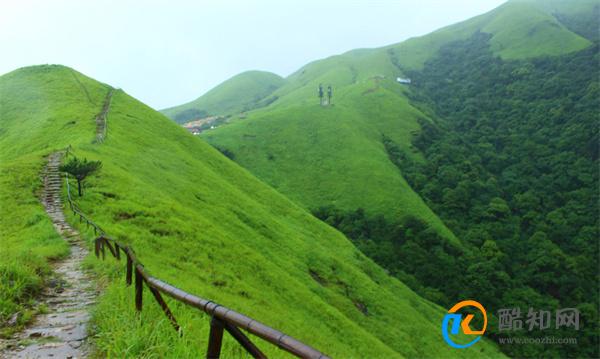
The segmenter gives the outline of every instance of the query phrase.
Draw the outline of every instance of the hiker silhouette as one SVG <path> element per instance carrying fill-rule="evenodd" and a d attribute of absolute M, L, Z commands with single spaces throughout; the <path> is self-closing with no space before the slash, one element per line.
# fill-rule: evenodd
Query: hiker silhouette
<path fill-rule="evenodd" d="M 320 102 L 320 105 L 323 105 L 323 99 L 324 93 L 322 84 L 319 84 L 318 90 Z"/>

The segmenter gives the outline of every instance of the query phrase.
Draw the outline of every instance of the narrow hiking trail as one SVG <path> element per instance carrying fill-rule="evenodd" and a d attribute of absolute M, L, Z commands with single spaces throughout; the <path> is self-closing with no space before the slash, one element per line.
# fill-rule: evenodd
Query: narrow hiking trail
<path fill-rule="evenodd" d="M 115 90 L 111 88 L 107 94 L 101 111 L 95 118 L 96 126 L 96 142 L 101 143 L 105 140 L 107 132 L 107 118 L 111 103 L 113 94 Z"/>
<path fill-rule="evenodd" d="M 95 299 L 97 294 L 91 279 L 82 269 L 82 262 L 88 251 L 78 232 L 67 223 L 63 210 L 61 196 L 62 180 L 59 169 L 63 152 L 55 152 L 48 157 L 48 162 L 43 171 L 43 189 L 41 201 L 56 230 L 70 245 L 70 255 L 63 259 L 53 264 L 54 273 L 43 292 L 39 304 L 45 305 L 46 309 L 43 314 L 38 315 L 31 324 L 7 342 L 6 351 L 0 351 L 0 358 L 77 358 L 86 357 L 89 351 L 89 347 L 87 343 L 87 326 L 89 319 L 89 310 Z"/>

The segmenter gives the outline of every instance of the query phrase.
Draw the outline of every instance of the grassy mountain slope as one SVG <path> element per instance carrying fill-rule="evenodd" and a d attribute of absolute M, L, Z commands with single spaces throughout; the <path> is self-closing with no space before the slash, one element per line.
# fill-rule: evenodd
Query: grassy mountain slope
<path fill-rule="evenodd" d="M 285 84 L 272 94 L 278 99 L 268 106 L 251 112 L 245 120 L 240 120 L 205 133 L 205 138 L 215 146 L 233 152 L 236 161 L 287 195 L 311 209 L 319 205 L 333 205 L 345 209 L 365 208 L 370 213 L 402 214 L 415 213 L 448 234 L 438 220 L 423 206 L 416 195 L 406 186 L 401 174 L 389 160 L 382 141 L 383 135 L 392 139 L 400 148 L 410 149 L 410 138 L 420 130 L 420 122 L 429 121 L 427 115 L 415 109 L 407 102 L 405 94 L 409 90 L 394 81 L 395 77 L 412 68 L 419 67 L 438 50 L 441 45 L 457 39 L 469 37 L 478 31 L 491 32 L 491 47 L 500 57 L 515 58 L 570 52 L 590 45 L 589 41 L 569 30 L 552 15 L 554 10 L 535 1 L 510 1 L 491 12 L 440 30 L 428 35 L 384 48 L 356 50 L 308 64 L 287 78 Z M 320 83 L 334 86 L 334 106 L 326 108 L 315 107 L 317 88 Z M 581 13 L 589 7 L 587 0 L 581 0 L 582 5 L 568 14 Z M 409 151 L 419 160 L 416 151 Z"/>
<path fill-rule="evenodd" d="M 447 303 L 467 292 L 460 283 L 467 268 L 475 273 L 490 263 L 482 263 L 489 248 L 480 248 L 469 243 L 469 238 L 458 239 L 407 184 L 399 167 L 406 162 L 424 163 L 420 152 L 412 147 L 413 139 L 434 137 L 436 128 L 429 125 L 436 116 L 429 105 L 413 107 L 417 82 L 410 86 L 398 84 L 394 79 L 398 76 L 407 76 L 438 55 L 440 48 L 455 41 L 481 35 L 496 61 L 510 61 L 565 54 L 588 48 L 591 44 L 578 21 L 569 21 L 579 16 L 583 19 L 596 8 L 593 2 L 580 0 L 563 4 L 534 1 L 510 1 L 490 12 L 425 36 L 379 49 L 360 49 L 310 63 L 288 77 L 285 84 L 272 94 L 279 99 L 268 106 L 251 112 L 244 118 L 234 118 L 227 124 L 202 134 L 204 138 L 260 178 L 344 232 L 364 251 L 424 296 L 440 303 Z M 318 106 L 317 89 L 319 84 L 334 85 L 333 106 L 325 107 Z M 444 191 L 436 200 L 454 199 L 459 204 L 465 204 L 464 192 Z M 387 229 L 388 241 L 376 237 L 378 227 Z M 490 271 L 481 283 L 501 283 L 492 277 L 496 272 Z M 405 229 L 411 227 L 411 222 L 426 222 L 423 226 L 415 226 L 420 232 Z M 497 284 L 498 291 L 506 291 L 507 286 Z M 440 278 L 441 270 L 453 279 Z M 428 170 L 434 174 L 438 169 L 431 165 Z M 460 170 L 469 172 L 466 162 Z M 379 226 L 387 220 L 388 226 Z M 362 217 L 361 208 L 367 213 Z"/>
<path fill-rule="evenodd" d="M 548 12 L 552 14 L 564 25 L 572 31 L 582 36 L 591 41 L 595 42 L 600 40 L 600 30 L 598 27 L 598 20 L 600 17 L 600 2 L 597 0 L 581 0 L 573 1 L 551 0 L 521 0 L 535 3 L 538 6 L 540 6 Z"/>
<path fill-rule="evenodd" d="M 373 79 L 337 90 L 334 106 L 324 108 L 316 104 L 276 107 L 269 111 L 260 111 L 252 114 L 247 119 L 208 133 L 205 139 L 233 153 L 237 162 L 254 172 L 257 176 L 309 209 L 314 209 L 324 205 L 331 205 L 344 210 L 363 208 L 370 214 L 383 214 L 400 215 L 409 213 L 425 219 L 452 237 L 443 225 L 406 183 L 398 170 L 389 159 L 382 141 L 382 134 L 390 135 L 403 149 L 410 151 L 410 135 L 419 129 L 418 119 L 427 119 L 424 114 L 410 106 L 395 84 L 382 80 Z M 341 68 L 337 73 L 340 77 L 351 76 L 351 71 Z"/>
<path fill-rule="evenodd" d="M 48 153 L 72 145 L 75 155 L 104 162 L 101 172 L 88 180 L 85 196 L 78 200 L 81 207 L 113 236 L 131 243 L 150 272 L 179 287 L 229 306 L 286 332 L 336 357 L 415 357 L 498 356 L 496 348 L 486 342 L 464 351 L 453 350 L 440 339 L 439 326 L 444 310 L 422 299 L 361 254 L 345 237 L 320 221 L 160 114 L 120 91 L 114 94 L 108 118 L 108 136 L 104 144 L 94 144 L 94 116 L 100 109 L 108 87 L 62 66 L 41 66 L 21 69 L 0 77 L 0 156 L 2 250 L 1 257 L 13 260 L 1 263 L 0 282 L 3 288 L 15 288 L 24 282 L 28 288 L 38 289 L 44 275 L 31 266 L 45 267 L 44 260 L 65 254 L 66 246 L 54 233 L 35 195 L 39 182 L 37 175 Z M 97 331 L 94 337 L 102 354 L 119 357 L 188 357 L 202 355 L 206 347 L 209 318 L 184 307 L 170 303 L 183 329 L 183 338 L 178 338 L 150 296 L 145 297 L 142 315 L 136 316 L 133 309 L 133 290 L 123 286 L 123 263 L 102 262 L 90 257 L 87 264 L 106 276 L 106 289 L 93 316 Z M 6 318 L 36 290 L 11 296 L 4 290 L 0 293 L 2 317 Z M 242 355 L 238 345 L 226 338 L 223 356 L 229 357 Z M 268 355 L 279 357 L 283 352 L 258 342 Z"/>
<path fill-rule="evenodd" d="M 409 213 L 424 219 L 449 237 L 453 236 L 407 185 L 397 168 L 390 162 L 382 141 L 384 134 L 410 153 L 412 135 L 420 129 L 419 121 L 428 121 L 427 115 L 409 105 L 404 88 L 395 83 L 392 78 L 399 71 L 386 51 L 356 50 L 348 53 L 313 62 L 290 76 L 282 87 L 272 94 L 279 98 L 271 106 L 251 112 L 245 120 L 233 120 L 231 124 L 205 133 L 208 141 L 220 148 L 233 152 L 235 160 L 283 193 L 310 209 L 325 205 L 331 205 L 344 210 L 365 209 L 370 215 L 385 214 L 400 216 Z M 333 84 L 333 106 L 319 107 L 316 95 L 319 84 Z"/>
<path fill-rule="evenodd" d="M 179 123 L 187 122 L 197 119 L 215 115 L 222 116 L 243 112 L 265 105 L 261 101 L 268 101 L 267 97 L 284 83 L 284 79 L 274 73 L 259 71 L 249 71 L 237 75 L 229 79 L 194 101 L 178 106 L 162 110 L 164 114 Z"/>
<path fill-rule="evenodd" d="M 520 59 L 548 55 L 558 55 L 580 50 L 592 44 L 590 41 L 567 28 L 559 19 L 563 19 L 559 14 L 566 14 L 570 16 L 587 16 L 594 7 L 594 1 L 586 0 L 578 0 L 566 2 L 553 1 L 549 3 L 539 0 L 512 0 L 485 14 L 473 18 L 441 29 L 427 35 L 410 39 L 399 44 L 392 45 L 388 47 L 395 54 L 395 60 L 405 69 L 421 69 L 427 59 L 431 58 L 444 44 L 454 41 L 467 39 L 477 32 L 488 33 L 492 35 L 490 42 L 493 53 L 505 59 Z"/>
<path fill-rule="evenodd" d="M 31 318 L 28 305 L 33 303 L 43 284 L 42 279 L 50 270 L 47 261 L 67 255 L 70 247 L 57 235 L 38 198 L 41 184 L 38 178 L 43 161 L 42 154 L 57 148 L 53 143 L 64 144 L 70 140 L 66 136 L 76 128 L 82 133 L 94 133 L 93 116 L 102 102 L 104 90 L 101 86 L 90 87 L 91 80 L 64 68 L 59 74 L 54 68 L 47 68 L 25 69 L 1 77 L 0 86 L 0 259 L 0 327 L 14 313 L 21 313 L 17 316 L 19 325 Z M 60 106 L 52 102 L 58 97 L 62 100 Z M 4 328 L 2 333 L 11 329 Z"/>

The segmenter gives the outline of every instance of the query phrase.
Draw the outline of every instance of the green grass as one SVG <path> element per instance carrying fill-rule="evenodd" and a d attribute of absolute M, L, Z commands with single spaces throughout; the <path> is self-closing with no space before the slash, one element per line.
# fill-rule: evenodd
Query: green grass
<path fill-rule="evenodd" d="M 501 356 L 495 346 L 486 341 L 464 351 L 452 350 L 440 337 L 440 323 L 445 310 L 421 298 L 360 253 L 343 235 L 311 216 L 308 212 L 263 183 L 209 146 L 160 114 L 120 91 L 115 93 L 108 119 L 108 135 L 104 144 L 94 144 L 94 115 L 99 111 L 108 88 L 65 67 L 43 66 L 21 69 L 0 77 L 2 179 L 2 203 L 2 258 L 13 258 L 11 266 L 24 272 L 38 288 L 43 275 L 30 265 L 33 257 L 45 268 L 45 260 L 66 254 L 67 247 L 54 233 L 35 195 L 39 185 L 38 173 L 47 154 L 71 144 L 75 155 L 104 162 L 101 172 L 87 181 L 85 196 L 78 200 L 80 207 L 114 237 L 132 244 L 141 260 L 151 273 L 180 288 L 228 306 L 287 333 L 336 357 L 460 357 Z M 169 302 L 183 328 L 183 337 L 179 339 L 147 292 L 141 316 L 134 313 L 133 289 L 124 287 L 123 264 L 108 258 L 104 263 L 90 256 L 85 263 L 99 275 L 99 283 L 106 289 L 94 311 L 94 340 L 100 357 L 189 357 L 202 355 L 207 345 L 208 318 L 197 311 Z M 224 349 L 224 357 L 244 356 L 238 345 L 227 338 Z M 256 339 L 269 356 L 282 357 L 281 351 Z M 28 296 L 16 295 L 6 301 L 20 306 Z M 15 285 L 7 275 L 1 275 L 0 281 L 5 288 Z M 368 308 L 368 316 L 358 309 L 362 304 Z M 90 239 L 91 235 L 84 226 L 80 231 Z M 320 284 L 309 272 L 319 273 Z M 368 151 L 382 151 L 374 144 Z M 15 309 L 2 305 L 7 313 Z"/>
<path fill-rule="evenodd" d="M 456 24 L 448 26 L 421 37 L 412 38 L 401 43 L 386 47 L 394 51 L 396 61 L 407 69 L 421 69 L 425 62 L 433 56 L 443 45 L 453 41 L 464 40 L 468 38 L 478 31 L 492 34 L 491 44 L 493 52 L 504 59 L 522 59 L 547 55 L 554 56 L 577 51 L 591 45 L 590 41 L 566 28 L 555 16 L 557 11 L 561 13 L 566 13 L 572 16 L 584 16 L 590 12 L 595 3 L 589 0 L 577 0 L 566 2 L 556 5 L 557 1 L 525 0 L 512 0 L 489 12 Z"/>
<path fill-rule="evenodd" d="M 586 48 L 591 42 L 567 29 L 555 17 L 539 8 L 535 4 L 516 2 L 511 2 L 505 9 L 500 8 L 497 14 L 482 28 L 483 32 L 494 34 L 491 40 L 491 50 L 504 59 L 518 59 L 542 56 L 546 55 L 553 56 L 569 53 Z"/>
<path fill-rule="evenodd" d="M 203 133 L 203 137 L 217 147 L 233 152 L 235 160 L 254 174 L 306 208 L 313 209 L 325 205 L 332 205 L 344 210 L 363 208 L 370 214 L 384 214 L 391 218 L 411 214 L 424 219 L 449 238 L 454 237 L 409 187 L 399 171 L 388 159 L 382 143 L 382 135 L 389 137 L 409 156 L 420 161 L 419 155 L 410 145 L 412 136 L 420 130 L 419 121 L 428 121 L 428 116 L 413 107 L 406 98 L 411 88 L 395 83 L 394 79 L 406 70 L 419 68 L 444 45 L 456 40 L 468 38 L 478 31 L 491 32 L 490 46 L 497 55 L 509 59 L 560 54 L 578 50 L 589 45 L 589 41 L 569 30 L 553 16 L 555 11 L 581 14 L 592 6 L 589 0 L 578 0 L 574 9 L 532 0 L 510 1 L 488 13 L 439 30 L 428 35 L 383 48 L 356 50 L 310 63 L 288 77 L 284 85 L 271 94 L 278 99 L 268 106 L 252 111 L 248 116 L 232 118 L 231 123 Z M 318 84 L 333 85 L 335 106 L 328 108 L 318 107 L 317 90 Z"/>
<path fill-rule="evenodd" d="M 260 71 L 247 71 L 231 78 L 211 90 L 199 98 L 186 104 L 162 110 L 162 113 L 180 123 L 189 121 L 204 117 L 213 116 L 224 116 L 234 114 L 238 114 L 264 105 L 271 101 L 268 97 L 271 93 L 284 84 L 284 79 L 277 75 L 272 73 Z"/>
<path fill-rule="evenodd" d="M 19 327 L 30 318 L 34 297 L 41 291 L 43 280 L 50 271 L 48 261 L 68 255 L 68 245 L 57 235 L 38 198 L 41 190 L 40 172 L 45 162 L 44 155 L 67 144 L 67 138 L 74 139 L 76 134 L 85 139 L 93 139 L 94 124 L 89 121 L 100 104 L 103 93 L 103 87 L 89 88 L 87 95 L 82 90 L 83 86 L 89 86 L 90 80 L 67 68 L 48 67 L 28 68 L 2 76 L 0 89 L 0 259 L 0 326 L 15 313 L 19 313 Z M 5 335 L 16 328 L 4 328 Z M 54 103 L 56 98 L 61 98 L 61 105 Z"/>
<path fill-rule="evenodd" d="M 370 215 L 384 215 L 390 219 L 397 219 L 406 215 L 413 215 L 426 221 L 445 237 L 456 242 L 455 237 L 409 186 L 398 169 L 389 159 L 383 143 L 383 135 L 388 136 L 409 156 L 418 161 L 421 156 L 412 148 L 411 139 L 420 129 L 419 121 L 429 121 L 428 116 L 410 105 L 406 95 L 409 89 L 395 82 L 398 69 L 388 51 L 357 50 L 308 64 L 286 79 L 286 84 L 273 93 L 279 99 L 270 106 L 253 111 L 245 118 L 233 118 L 231 123 L 203 133 L 203 138 L 215 146 L 232 152 L 235 156 L 234 160 L 285 195 L 310 210 L 331 205 L 343 210 L 362 208 Z M 317 90 L 319 84 L 334 85 L 333 106 L 323 107 L 318 105 Z"/>
<path fill-rule="evenodd" d="M 249 169 L 261 179 L 308 209 L 314 209 L 326 205 L 332 205 L 343 210 L 353 210 L 363 207 L 370 215 L 379 214 L 394 217 L 412 214 L 424 219 L 451 237 L 452 235 L 407 184 L 397 167 L 389 160 L 382 141 L 382 134 L 388 135 L 406 152 L 413 153 L 410 142 L 413 133 L 420 129 L 417 119 L 428 119 L 425 115 L 409 105 L 407 99 L 399 92 L 399 86 L 389 80 L 369 80 L 336 89 L 334 106 L 322 107 L 314 103 L 316 98 L 293 93 L 302 105 L 292 106 L 280 105 L 268 110 L 254 112 L 248 118 L 206 133 L 205 138 L 219 147 L 234 152 L 236 162 Z M 338 74 L 346 74 L 342 67 L 338 67 Z"/>

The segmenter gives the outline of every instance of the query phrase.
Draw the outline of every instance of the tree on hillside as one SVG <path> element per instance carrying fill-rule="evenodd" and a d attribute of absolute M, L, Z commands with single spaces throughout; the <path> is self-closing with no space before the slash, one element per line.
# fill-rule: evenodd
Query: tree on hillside
<path fill-rule="evenodd" d="M 78 192 L 79 196 L 83 196 L 82 188 L 82 184 L 85 179 L 91 174 L 99 170 L 102 166 L 101 161 L 88 161 L 85 157 L 82 161 L 75 157 L 65 164 L 60 166 L 60 170 L 69 174 L 76 178 L 78 185 Z"/>

